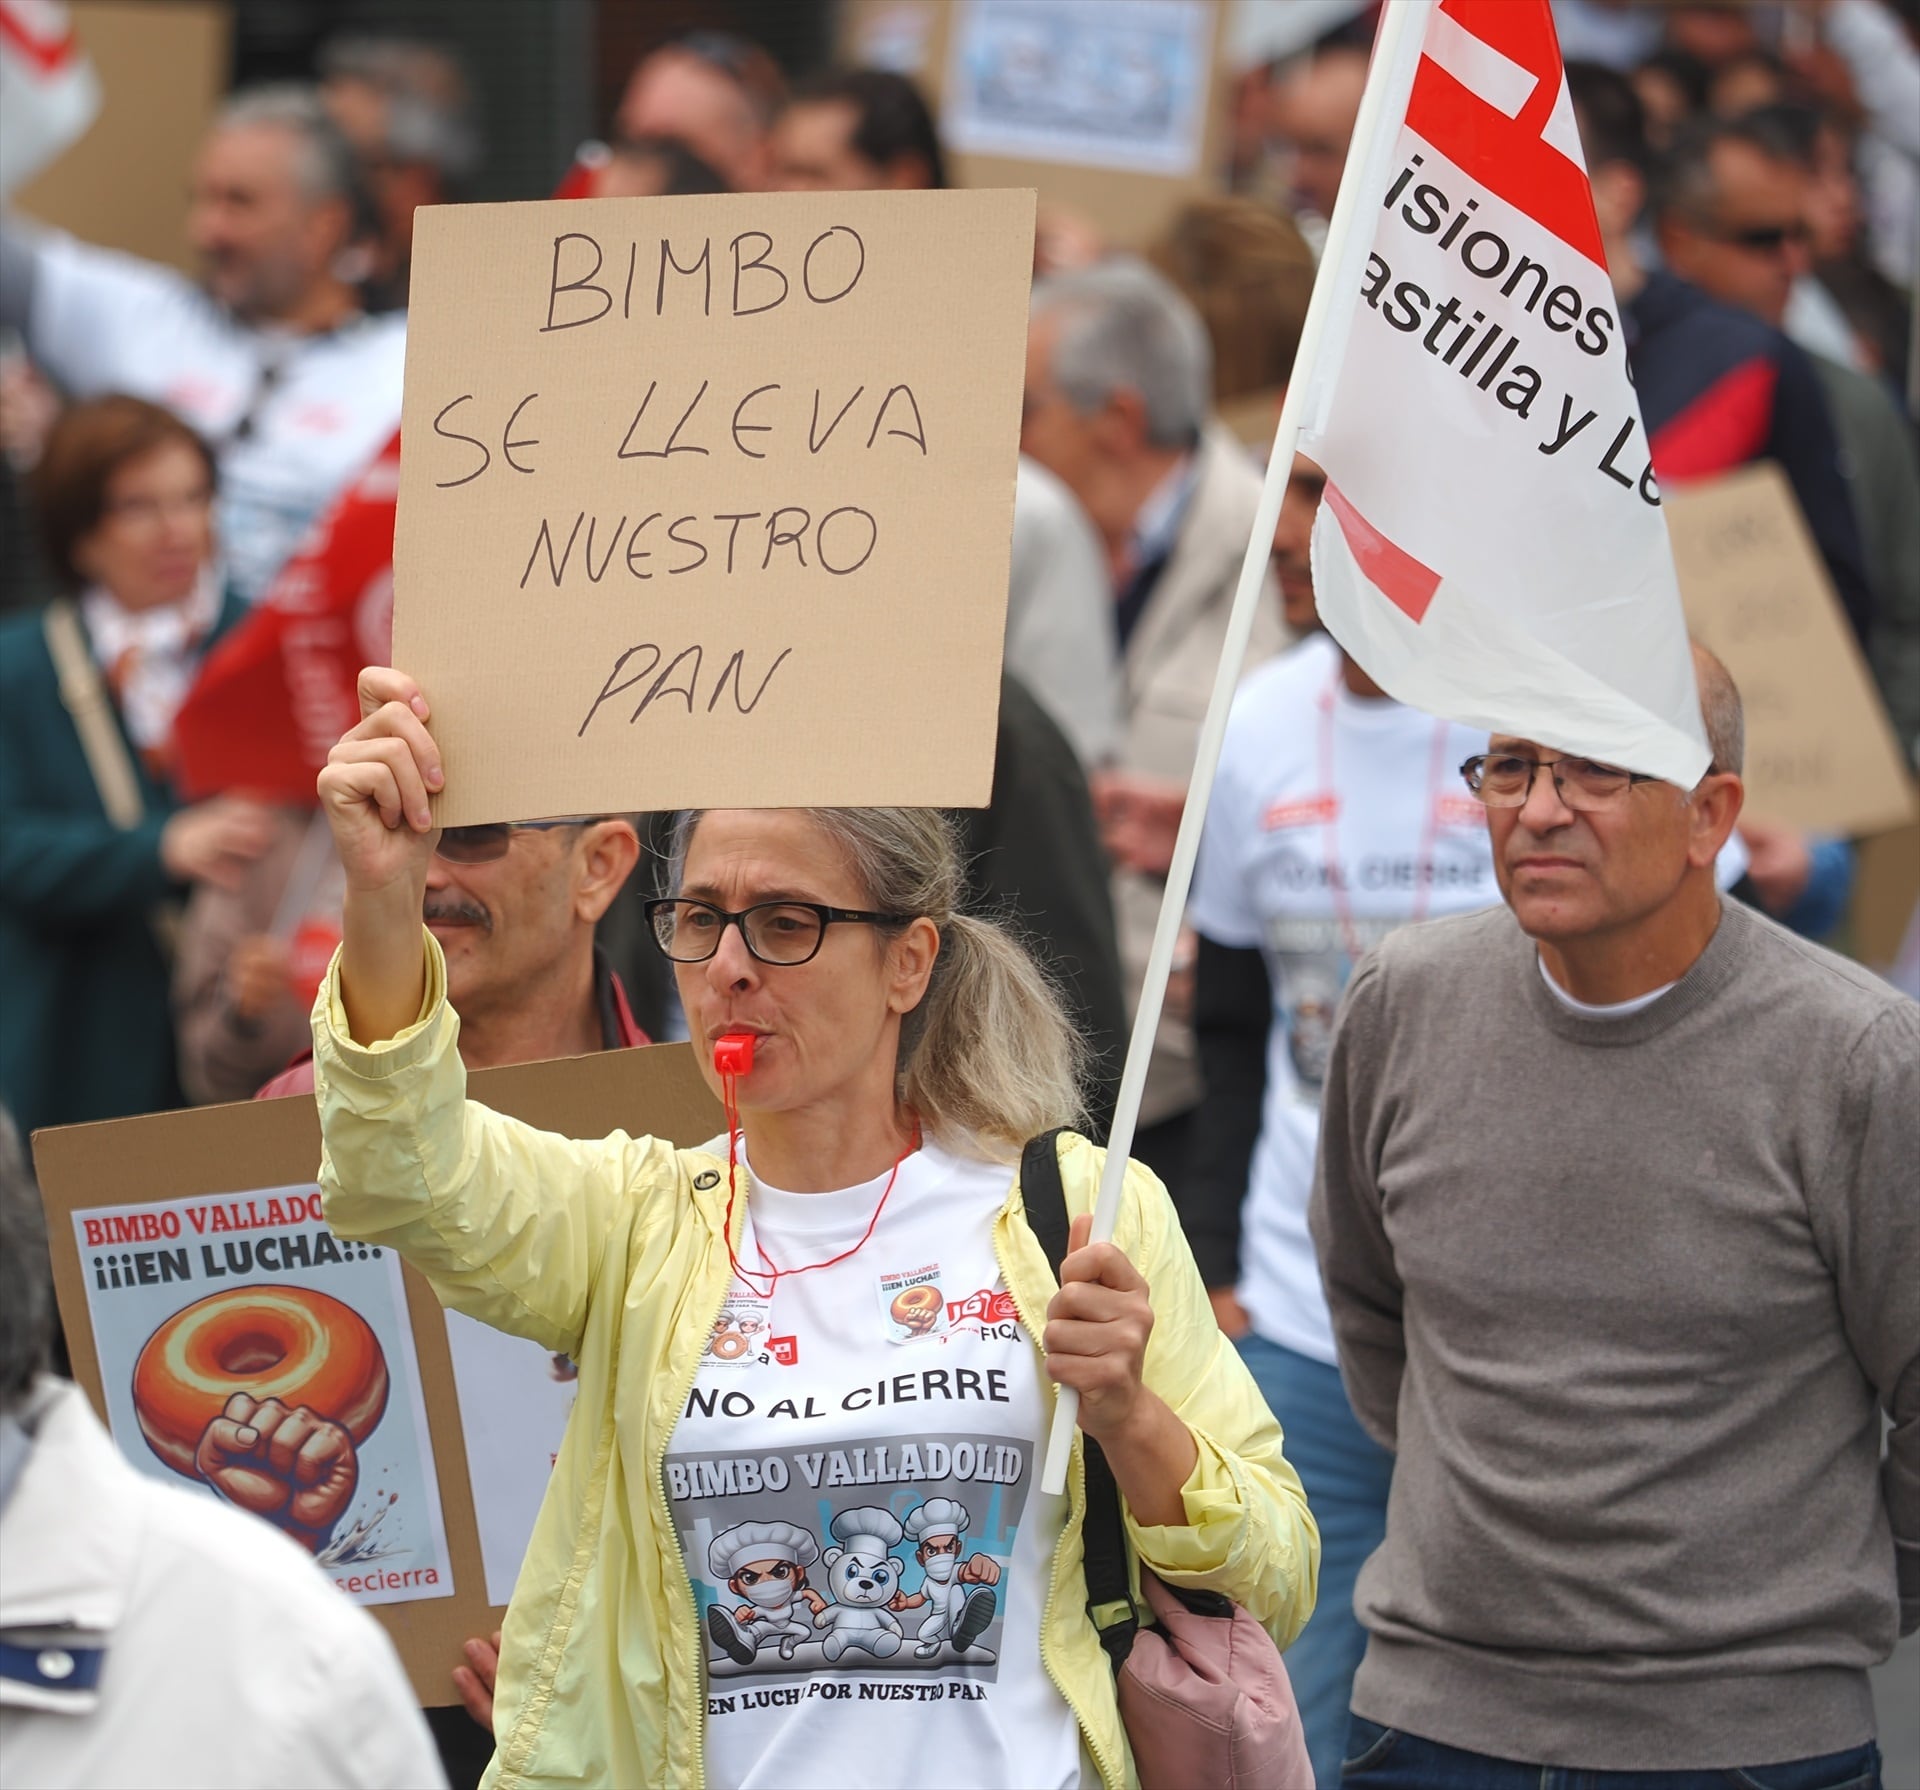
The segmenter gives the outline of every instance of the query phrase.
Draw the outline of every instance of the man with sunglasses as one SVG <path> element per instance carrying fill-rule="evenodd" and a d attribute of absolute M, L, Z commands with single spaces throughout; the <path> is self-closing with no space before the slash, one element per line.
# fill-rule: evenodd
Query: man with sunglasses
<path fill-rule="evenodd" d="M 1672 266 L 1648 268 L 1640 247 L 1639 227 L 1647 210 L 1652 163 L 1641 102 L 1624 76 L 1596 65 L 1572 63 L 1566 76 L 1590 176 L 1596 216 L 1621 315 L 1626 347 L 1656 473 L 1664 486 L 1711 477 L 1765 459 L 1775 460 L 1786 474 L 1851 624 L 1864 646 L 1871 634 L 1875 613 L 1858 526 L 1852 510 L 1832 419 L 1808 357 L 1776 328 L 1704 291 Z M 1661 165 L 1652 211 L 1664 254 L 1672 257 L 1673 224 L 1683 213 L 1701 229 L 1741 232 L 1785 223 L 1774 215 L 1722 213 L 1686 170 L 1695 152 L 1688 139 Z"/>
<path fill-rule="evenodd" d="M 1394 932 L 1351 980 L 1327 1076 L 1312 1222 L 1346 1385 L 1361 1423 L 1396 1456 L 1385 1541 L 1361 1572 L 1354 1601 L 1370 1640 L 1354 1686 L 1345 1784 L 1519 1789 L 1592 1772 L 1612 1790 L 1682 1790 L 1725 1781 L 1788 1790 L 1880 1783 L 1868 1671 L 1920 1617 L 1920 1125 L 1920 1007 L 1850 962 L 1808 944 L 1715 890 L 1713 865 L 1742 805 L 1740 698 L 1718 661 L 1697 654 L 1711 767 L 1691 790 L 1503 734 L 1462 768 L 1487 817 L 1503 907 Z"/>
<path fill-rule="evenodd" d="M 1771 327 L 1793 332 L 1793 301 L 1814 283 L 1807 204 L 1818 117 L 1775 106 L 1736 120 L 1701 126 L 1676 146 L 1670 201 L 1659 214 L 1660 243 L 1671 269 L 1710 295 Z M 1847 474 L 1847 495 L 1859 532 L 1874 615 L 1863 645 L 1905 751 L 1920 752 L 1920 463 L 1911 429 L 1883 383 L 1802 344 L 1829 414 Z"/>

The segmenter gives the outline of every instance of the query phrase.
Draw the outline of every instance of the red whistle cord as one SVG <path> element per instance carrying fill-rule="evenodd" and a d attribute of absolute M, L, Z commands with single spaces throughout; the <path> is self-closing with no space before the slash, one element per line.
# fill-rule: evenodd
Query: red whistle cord
<path fill-rule="evenodd" d="M 723 1239 L 734 1276 L 757 1297 L 771 1301 L 780 1280 L 835 1265 L 857 1254 L 870 1239 L 895 1184 L 901 1164 L 921 1145 L 921 1128 L 916 1117 L 910 1139 L 893 1166 L 879 1200 L 860 1239 L 848 1249 L 828 1258 L 793 1269 L 782 1269 L 771 1262 L 756 1234 L 755 1247 L 764 1267 L 749 1270 L 741 1264 L 733 1247 L 733 1216 L 738 1187 L 738 1143 L 740 1134 L 738 1096 L 739 1075 L 751 1071 L 754 1048 L 753 1034 L 729 1034 L 716 1041 L 714 1059 L 721 1081 L 728 1128 L 728 1198 L 723 1227 Z M 763 1293 L 750 1276 L 766 1279 L 767 1285 Z"/>

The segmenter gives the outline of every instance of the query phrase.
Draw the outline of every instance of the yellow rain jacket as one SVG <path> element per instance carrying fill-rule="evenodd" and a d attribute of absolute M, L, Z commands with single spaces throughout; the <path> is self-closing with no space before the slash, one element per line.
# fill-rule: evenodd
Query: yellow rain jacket
<path fill-rule="evenodd" d="M 667 1508 L 662 1463 L 732 1275 L 723 1236 L 727 1188 L 697 1181 L 723 1162 L 643 1136 L 572 1142 L 468 1102 L 442 956 L 429 934 L 429 986 L 418 1020 L 392 1040 L 364 1049 L 350 1041 L 334 967 L 314 1011 L 316 1086 L 324 1139 L 321 1179 L 328 1222 L 341 1235 L 391 1246 L 425 1275 L 444 1304 L 578 1362 L 577 1399 L 506 1618 L 495 1707 L 496 1755 L 486 1781 L 490 1786 L 699 1786 L 704 1780 L 705 1657 L 691 1582 Z M 1187 1527 L 1128 1526 L 1138 1557 L 1170 1583 L 1218 1589 L 1248 1607 L 1285 1646 L 1312 1613 L 1320 1539 L 1273 1417 L 1215 1319 L 1164 1187 L 1138 1165 L 1128 1171 L 1117 1241 L 1149 1283 L 1155 1315 L 1144 1379 L 1193 1428 L 1200 1459 L 1183 1489 Z M 1081 1564 L 1084 1476 L 1076 1437 L 1067 1518 L 1054 1559 L 1041 1630 L 1042 1662 L 1071 1708 L 1108 1790 L 1136 1782 L 1109 1667 L 1088 1614 Z M 1056 1283 L 1014 1185 L 995 1224 L 994 1251 L 1034 1348 Z M 1062 1146 L 1061 1164 L 1070 1212 L 1089 1209 L 1097 1191 L 1102 1153 L 1080 1141 Z"/>

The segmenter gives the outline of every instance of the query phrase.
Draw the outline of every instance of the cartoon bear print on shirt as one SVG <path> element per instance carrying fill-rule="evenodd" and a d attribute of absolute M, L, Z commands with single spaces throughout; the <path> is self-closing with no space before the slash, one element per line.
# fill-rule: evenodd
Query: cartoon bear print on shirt
<path fill-rule="evenodd" d="M 900 1651 L 905 1635 L 890 1607 L 899 1590 L 903 1566 L 889 1551 L 905 1537 L 902 1526 L 885 1508 L 865 1505 L 840 1512 L 831 1520 L 830 1531 L 840 1546 L 827 1548 L 828 1586 L 835 1600 L 816 1616 L 817 1626 L 823 1631 L 822 1654 L 831 1664 L 850 1648 L 863 1649 L 882 1659 Z"/>

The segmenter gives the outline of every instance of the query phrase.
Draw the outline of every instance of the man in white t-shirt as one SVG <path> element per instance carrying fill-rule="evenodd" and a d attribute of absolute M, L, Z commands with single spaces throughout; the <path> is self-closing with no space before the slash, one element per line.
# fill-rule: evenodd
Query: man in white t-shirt
<path fill-rule="evenodd" d="M 312 89 L 286 86 L 241 93 L 218 116 L 196 163 L 187 231 L 204 267 L 204 286 L 163 266 L 8 222 L 0 226 L 0 323 L 19 329 L 31 357 L 73 398 L 123 391 L 165 404 L 199 429 L 215 450 L 220 470 L 220 534 L 231 582 L 248 601 L 257 597 L 312 522 L 389 439 L 399 420 L 405 332 L 402 316 L 366 317 L 355 285 L 372 218 L 353 152 Z"/>
<path fill-rule="evenodd" d="M 1366 1644 L 1352 1607 L 1353 1578 L 1383 1535 L 1392 1457 L 1362 1432 L 1345 1398 L 1307 1217 L 1319 1123 L 1318 1100 L 1342 988 L 1357 959 L 1395 926 L 1490 905 L 1499 899 L 1483 814 L 1459 786 L 1458 765 L 1485 747 L 1485 734 L 1431 718 L 1388 699 L 1323 631 L 1249 675 L 1234 704 L 1208 816 L 1189 918 L 1197 931 L 1196 1028 L 1205 1083 L 1181 1202 L 1183 1222 L 1220 1314 L 1282 1424 L 1322 1531 L 1319 1606 L 1286 1657 L 1318 1783 L 1337 1783 L 1352 1679 Z M 1307 461 L 1296 461 L 1272 554 L 1290 626 L 1317 630 L 1307 548 L 1323 476 Z"/>

